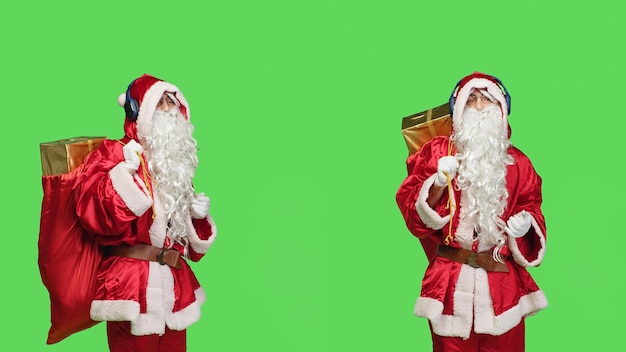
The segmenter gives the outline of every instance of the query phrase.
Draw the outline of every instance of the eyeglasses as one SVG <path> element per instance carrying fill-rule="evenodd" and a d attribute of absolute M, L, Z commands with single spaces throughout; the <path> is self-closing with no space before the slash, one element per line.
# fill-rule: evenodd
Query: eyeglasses
<path fill-rule="evenodd" d="M 472 106 L 476 104 L 479 99 L 485 105 L 490 105 L 495 103 L 495 102 L 491 100 L 485 95 L 480 95 L 478 98 L 476 95 L 472 94 L 468 97 L 466 104 L 468 106 Z"/>
<path fill-rule="evenodd" d="M 175 103 L 171 98 L 167 97 L 163 97 L 158 101 L 157 106 L 157 108 L 161 108 L 167 105 L 167 106 L 171 108 L 172 107 L 176 104 Z"/>

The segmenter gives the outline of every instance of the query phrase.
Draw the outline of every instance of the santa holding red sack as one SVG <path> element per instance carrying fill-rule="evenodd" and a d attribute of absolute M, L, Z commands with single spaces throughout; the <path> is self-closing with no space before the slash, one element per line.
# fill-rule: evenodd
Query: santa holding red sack
<path fill-rule="evenodd" d="M 541 180 L 527 156 L 510 143 L 511 130 L 508 123 L 511 99 L 502 82 L 493 76 L 476 72 L 460 80 L 450 96 L 452 123 L 452 135 L 435 137 L 407 159 L 408 176 L 401 185 L 396 195 L 397 203 L 411 233 L 420 239 L 430 261 L 422 282 L 422 289 L 414 309 L 416 315 L 429 320 L 434 351 L 525 351 L 525 318 L 547 307 L 547 299 L 525 268 L 540 265 L 544 257 L 546 246 L 546 229 L 541 207 L 542 199 Z"/>
<path fill-rule="evenodd" d="M 124 137 L 120 140 L 107 140 L 85 159 L 83 169 L 73 190 L 76 201 L 76 214 L 90 238 L 104 248 L 106 254 L 98 272 L 95 298 L 91 305 L 90 316 L 97 321 L 106 321 L 110 351 L 186 351 L 186 329 L 201 318 L 200 307 L 207 298 L 187 261 L 198 261 L 204 256 L 216 237 L 216 228 L 209 211 L 209 198 L 202 193 L 196 193 L 192 182 L 198 162 L 196 141 L 192 136 L 189 106 L 180 90 L 174 85 L 149 75 L 143 75 L 132 82 L 118 100 L 125 110 Z"/>

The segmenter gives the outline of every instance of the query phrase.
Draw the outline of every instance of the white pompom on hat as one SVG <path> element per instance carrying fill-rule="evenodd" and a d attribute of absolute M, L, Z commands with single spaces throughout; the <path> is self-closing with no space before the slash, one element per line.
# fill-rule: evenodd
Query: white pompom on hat
<path fill-rule="evenodd" d="M 118 103 L 122 108 L 125 105 L 126 101 L 126 93 L 123 93 L 119 95 L 118 99 Z"/>

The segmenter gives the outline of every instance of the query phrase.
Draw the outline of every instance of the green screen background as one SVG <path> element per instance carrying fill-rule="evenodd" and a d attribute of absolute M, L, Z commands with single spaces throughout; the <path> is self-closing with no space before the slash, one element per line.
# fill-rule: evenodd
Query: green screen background
<path fill-rule="evenodd" d="M 619 257 L 624 232 L 618 212 L 624 198 L 622 165 L 623 121 L 620 92 L 625 79 L 623 45 L 623 9 L 616 0 L 579 4 L 564 2 L 530 1 L 498 6 L 483 2 L 393 1 L 131 1 L 112 0 L 100 2 L 14 2 L 3 5 L 0 23 L 3 38 L 0 91 L 4 102 L 2 196 L 3 237 L 0 338 L 3 351 L 107 351 L 104 323 L 51 346 L 44 345 L 49 327 L 49 300 L 37 268 L 37 242 L 42 194 L 39 143 L 81 135 L 122 136 L 123 113 L 116 100 L 131 80 L 146 72 L 180 86 L 189 101 L 201 160 L 195 187 L 211 196 L 212 213 L 219 228 L 217 241 L 202 261 L 192 265 L 207 293 L 202 319 L 188 330 L 189 351 L 425 351 L 431 349 L 427 322 L 412 315 L 426 261 L 418 241 L 410 235 L 395 204 L 395 193 L 405 174 L 406 147 L 400 132 L 401 117 L 444 103 L 457 80 L 476 70 L 498 76 L 512 95 L 512 141 L 530 157 L 544 181 L 544 211 L 548 228 L 548 248 L 543 265 L 529 270 L 548 297 L 549 307 L 527 321 L 527 351 L 615 350 L 620 345 L 624 313 L 622 284 L 624 261 Z"/>

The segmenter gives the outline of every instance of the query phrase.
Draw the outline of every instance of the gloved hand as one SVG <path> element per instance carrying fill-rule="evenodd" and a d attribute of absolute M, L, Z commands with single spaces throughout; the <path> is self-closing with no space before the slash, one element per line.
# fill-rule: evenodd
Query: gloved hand
<path fill-rule="evenodd" d="M 140 164 L 140 156 L 143 151 L 142 146 L 134 140 L 129 141 L 123 148 L 123 152 L 125 159 L 125 164 L 128 169 L 132 173 L 136 172 Z"/>
<path fill-rule="evenodd" d="M 210 199 L 202 193 L 197 194 L 191 204 L 191 216 L 196 219 L 202 219 L 207 217 L 209 209 L 210 203 Z"/>
<path fill-rule="evenodd" d="M 515 215 L 510 217 L 505 228 L 506 233 L 511 237 L 515 238 L 519 238 L 523 236 L 530 230 L 531 224 L 531 215 L 527 212 L 523 210 Z"/>
<path fill-rule="evenodd" d="M 438 160 L 438 168 L 437 175 L 435 181 L 435 185 L 442 187 L 447 185 L 446 173 L 450 178 L 451 181 L 455 176 L 459 165 L 458 161 L 455 156 L 444 156 Z"/>

